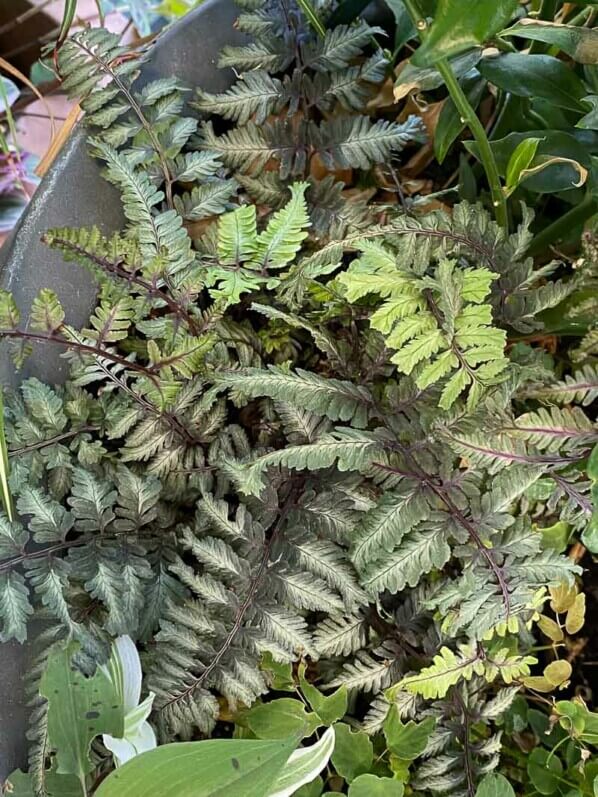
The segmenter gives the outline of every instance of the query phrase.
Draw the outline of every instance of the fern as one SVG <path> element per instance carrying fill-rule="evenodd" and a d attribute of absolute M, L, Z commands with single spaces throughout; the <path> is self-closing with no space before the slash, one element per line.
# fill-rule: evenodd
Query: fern
<path fill-rule="evenodd" d="M 597 392 L 589 338 L 575 370 L 555 369 L 541 350 L 506 341 L 542 329 L 542 312 L 569 296 L 576 280 L 555 278 L 556 263 L 536 268 L 528 256 L 530 214 L 512 236 L 496 226 L 483 208 L 465 203 L 423 215 L 378 202 L 379 168 L 423 136 L 422 120 L 390 121 L 367 111 L 367 102 L 387 76 L 387 59 L 376 43 L 381 31 L 363 22 L 338 26 L 318 38 L 295 3 L 244 1 L 237 27 L 255 39 L 241 48 L 225 48 L 220 61 L 241 71 L 230 90 L 216 94 L 199 89 L 194 105 L 202 120 L 184 116 L 186 90 L 173 78 L 136 85 L 139 58 L 128 59 L 113 35 L 84 29 L 67 42 L 57 56 L 67 90 L 80 95 L 92 133 L 92 150 L 123 199 L 125 228 L 108 238 L 97 229 L 50 229 L 43 239 L 70 263 L 89 269 L 98 285 L 96 306 L 82 329 L 73 326 L 51 286 L 37 294 L 27 314 L 7 291 L 0 292 L 0 331 L 20 366 L 34 345 L 56 346 L 65 354 L 69 379 L 58 389 L 27 378 L 6 400 L 6 431 L 19 523 L 0 516 L 0 635 L 24 641 L 32 618 L 51 620 L 52 641 L 74 637 L 90 670 L 104 658 L 110 636 L 129 633 L 143 648 L 149 684 L 156 694 L 154 721 L 164 740 L 204 735 L 267 692 L 264 657 L 286 665 L 304 659 L 324 687 L 350 689 L 357 722 L 378 733 L 392 705 L 403 720 L 434 718 L 436 725 L 422 758 L 412 767 L 412 789 L 457 793 L 496 765 L 500 729 L 520 681 L 534 663 L 532 629 L 550 585 L 572 585 L 581 571 L 574 561 L 551 550 L 539 529 L 562 521 L 577 534 L 591 515 L 590 484 L 582 473 L 597 436 L 590 409 Z M 33 756 L 36 783 L 44 783 L 44 706 L 36 706 L 39 730 Z M 352 168 L 352 189 L 342 184 L 336 170 Z M 326 22 L 333 7 L 322 1 L 317 12 Z"/>
<path fill-rule="evenodd" d="M 530 673 L 530 666 L 537 661 L 533 656 L 512 656 L 506 648 L 494 648 L 481 657 L 474 647 L 462 645 L 456 653 L 444 646 L 434 658 L 432 665 L 421 670 L 418 674 L 406 677 L 399 682 L 395 688 L 417 693 L 426 698 L 444 697 L 450 688 L 462 680 L 469 681 L 476 675 L 482 676 L 490 682 L 499 677 L 507 684 Z"/>
<path fill-rule="evenodd" d="M 371 317 L 371 326 L 386 336 L 386 346 L 399 350 L 391 359 L 402 373 L 411 374 L 418 365 L 415 383 L 422 390 L 446 378 L 439 403 L 440 408 L 449 409 L 465 389 L 469 387 L 468 406 L 474 408 L 485 388 L 496 383 L 509 363 L 503 353 L 506 337 L 504 332 L 492 327 L 491 306 L 482 303 L 489 293 L 491 280 L 497 276 L 486 269 L 456 270 L 454 261 L 441 260 L 433 278 L 419 278 L 412 272 L 398 270 L 392 250 L 370 242 L 363 242 L 363 256 L 339 279 L 346 288 L 347 299 L 352 302 L 373 293 L 387 300 Z"/>

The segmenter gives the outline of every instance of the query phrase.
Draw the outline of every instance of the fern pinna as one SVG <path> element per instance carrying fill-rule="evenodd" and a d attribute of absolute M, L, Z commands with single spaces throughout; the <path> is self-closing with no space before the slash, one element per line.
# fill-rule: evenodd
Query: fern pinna
<path fill-rule="evenodd" d="M 79 95 L 93 131 L 91 147 L 122 196 L 127 227 L 109 238 L 94 230 L 53 229 L 43 237 L 67 259 L 90 270 L 98 282 L 98 304 L 84 329 L 67 324 L 59 298 L 49 288 L 39 293 L 25 322 L 10 293 L 0 295 L 0 331 L 19 366 L 34 345 L 59 345 L 70 362 L 70 378 L 61 388 L 26 379 L 9 401 L 7 425 L 19 522 L 0 521 L 0 612 L 3 639 L 24 639 L 34 609 L 52 621 L 52 638 L 75 637 L 92 661 L 103 658 L 107 636 L 126 633 L 146 646 L 149 684 L 156 694 L 154 719 L 165 739 L 211 733 L 226 704 L 233 710 L 249 705 L 269 687 L 260 663 L 266 653 L 279 662 L 310 658 L 328 682 L 370 696 L 363 727 L 376 734 L 392 705 L 402 718 L 433 716 L 438 723 L 413 780 L 414 789 L 456 792 L 496 766 L 499 721 L 533 666 L 531 627 L 539 621 L 549 585 L 572 584 L 580 568 L 546 543 L 540 528 L 561 518 L 573 534 L 584 527 L 592 508 L 582 466 L 596 440 L 596 427 L 585 412 L 597 389 L 591 364 L 557 378 L 541 351 L 510 339 L 542 329 L 541 313 L 564 300 L 576 282 L 551 279 L 556 263 L 537 269 L 527 256 L 530 217 L 509 236 L 478 206 L 462 203 L 447 211 L 410 215 L 384 205 L 351 203 L 332 172 L 316 181 L 313 162 L 331 169 L 351 163 L 365 171 L 422 134 L 419 119 L 401 125 L 356 114 L 385 74 L 384 56 L 374 45 L 379 31 L 363 23 L 335 28 L 319 41 L 295 4 L 244 2 L 239 24 L 255 41 L 221 56 L 247 72 L 223 95 L 198 91 L 193 108 L 231 122 L 227 133 L 184 113 L 186 92 L 173 78 L 135 87 L 138 66 L 106 31 L 84 30 L 66 42 L 58 57 L 66 88 Z M 33 756 L 33 768 L 43 775 L 44 755 Z"/>

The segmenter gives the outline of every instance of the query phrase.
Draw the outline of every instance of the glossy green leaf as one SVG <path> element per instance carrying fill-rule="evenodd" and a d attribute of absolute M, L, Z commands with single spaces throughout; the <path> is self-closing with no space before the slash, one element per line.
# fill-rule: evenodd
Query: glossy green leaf
<path fill-rule="evenodd" d="M 400 758 L 406 760 L 413 760 L 422 754 L 426 747 L 430 736 L 436 724 L 434 718 L 427 718 L 420 723 L 410 721 L 404 724 L 400 718 L 396 705 L 393 705 L 384 724 L 384 733 L 389 750 Z"/>
<path fill-rule="evenodd" d="M 295 684 L 293 676 L 293 669 L 291 663 L 284 663 L 275 661 L 271 654 L 268 652 L 264 654 L 260 667 L 267 679 L 269 686 L 275 691 L 282 691 L 295 692 Z"/>
<path fill-rule="evenodd" d="M 435 131 L 434 140 L 434 149 L 436 158 L 439 163 L 443 162 L 451 146 L 466 126 L 461 117 L 452 99 L 448 97 L 442 108 Z M 476 110 L 483 95 L 486 84 L 486 80 L 480 76 L 479 72 L 475 69 L 462 78 L 462 87 L 471 106 Z"/>
<path fill-rule="evenodd" d="M 588 459 L 587 467 L 586 471 L 589 478 L 593 481 L 598 482 L 598 445 L 595 445 Z"/>
<path fill-rule="evenodd" d="M 547 158 L 565 158 L 576 162 L 586 169 L 590 168 L 592 164 L 589 149 L 593 146 L 579 140 L 578 135 L 583 132 L 579 131 L 574 135 L 559 130 L 535 131 L 512 133 L 501 139 L 490 142 L 500 175 L 505 176 L 511 156 L 521 142 L 533 138 L 540 138 L 536 153 L 536 160 Z M 525 183 L 525 189 L 539 193 L 548 193 L 572 189 L 579 180 L 579 169 L 565 161 L 557 161 L 547 165 L 541 172 L 527 177 Z M 479 152 L 475 141 L 467 141 L 464 146 L 479 160 Z M 594 136 L 593 133 L 583 131 L 586 136 Z"/>
<path fill-rule="evenodd" d="M 489 773 L 481 780 L 476 790 L 475 797 L 515 797 L 515 793 L 513 788 L 505 777 L 499 773 Z"/>
<path fill-rule="evenodd" d="M 500 37 L 517 37 L 542 42 L 550 45 L 554 45 L 580 63 L 587 64 L 593 64 L 598 63 L 598 29 L 581 27 L 533 19 L 522 19 L 513 26 L 501 32 Z"/>
<path fill-rule="evenodd" d="M 298 789 L 294 794 L 293 797 L 321 797 L 324 786 L 324 782 L 321 776 L 319 776 L 310 783 L 306 784 Z"/>
<path fill-rule="evenodd" d="M 458 54 L 472 47 L 486 42 L 509 22 L 518 5 L 518 0 L 452 0 L 438 0 L 436 12 L 422 46 L 417 50 L 412 59 L 413 63 L 420 66 L 429 65 Z"/>
<path fill-rule="evenodd" d="M 309 735 L 321 724 L 319 719 L 314 713 L 308 713 L 304 704 L 300 700 L 291 698 L 283 698 L 254 706 L 246 715 L 246 723 L 256 736 L 261 739 L 279 739 L 298 734 Z"/>
<path fill-rule="evenodd" d="M 584 98 L 584 101 L 590 105 L 592 109 L 578 121 L 576 126 L 579 128 L 597 130 L 598 128 L 598 95 L 593 94 Z"/>
<path fill-rule="evenodd" d="M 403 797 L 404 791 L 404 787 L 402 783 L 391 778 L 378 777 L 372 774 L 365 774 L 358 777 L 351 783 L 348 793 L 348 797 Z"/>
<path fill-rule="evenodd" d="M 91 742 L 98 734 L 107 733 L 119 738 L 124 735 L 124 709 L 117 689 L 105 668 L 98 668 L 93 677 L 86 677 L 73 665 L 73 656 L 77 649 L 77 644 L 70 644 L 51 653 L 40 684 L 40 693 L 48 702 L 48 732 L 50 747 L 56 751 L 57 774 L 75 774 L 82 783 L 93 768 L 89 755 Z"/>
<path fill-rule="evenodd" d="M 563 521 L 559 521 L 548 528 L 540 528 L 544 547 L 553 549 L 558 552 L 562 552 L 566 549 L 571 533 L 571 528 L 569 524 Z"/>
<path fill-rule="evenodd" d="M 555 755 L 550 755 L 549 751 L 542 748 L 535 748 L 528 757 L 527 772 L 532 784 L 539 793 L 543 795 L 550 795 L 555 793 L 558 789 L 563 768 L 560 759 Z"/>
<path fill-rule="evenodd" d="M 484 58 L 478 66 L 480 73 L 500 89 L 518 96 L 531 98 L 538 97 L 543 98 L 562 108 L 582 113 L 588 110 L 582 101 L 587 92 L 583 82 L 566 64 L 554 57 L 547 55 L 529 55 L 521 53 L 508 53 Z"/>
<path fill-rule="evenodd" d="M 393 13 L 396 27 L 395 32 L 394 49 L 397 52 L 410 40 L 416 37 L 417 31 L 409 14 L 402 0 L 386 0 L 386 3 Z"/>
<path fill-rule="evenodd" d="M 295 737 L 289 739 L 266 741 L 219 739 L 197 742 L 168 744 L 134 758 L 103 781 L 95 793 L 95 797 L 217 797 L 268 797 L 275 782 L 285 767 L 296 742 Z"/>
<path fill-rule="evenodd" d="M 419 67 L 408 62 L 401 70 L 395 83 L 394 95 L 397 100 L 414 91 L 429 91 L 441 87 L 444 82 L 442 77 L 435 67 Z M 482 53 L 481 49 L 477 48 L 460 55 L 450 61 L 451 68 L 456 77 L 460 78 L 473 69 L 480 60 Z"/>
<path fill-rule="evenodd" d="M 332 755 L 332 762 L 338 774 L 350 782 L 360 775 L 370 771 L 373 760 L 373 745 L 368 735 L 362 731 L 353 731 L 348 724 L 340 723 L 334 726 L 336 734 L 336 742 L 334 751 Z"/>
<path fill-rule="evenodd" d="M 520 142 L 515 149 L 512 154 L 507 165 L 506 174 L 506 188 L 508 193 L 512 193 L 517 187 L 521 180 L 522 173 L 530 167 L 535 157 L 541 139 L 536 137 L 529 137 Z"/>
<path fill-rule="evenodd" d="M 304 678 L 302 673 L 300 673 L 300 683 L 301 689 L 311 708 L 317 715 L 324 725 L 330 725 L 341 720 L 347 711 L 348 701 L 348 694 L 346 686 L 342 686 L 330 695 L 324 695 Z"/>
<path fill-rule="evenodd" d="M 47 771 L 44 776 L 45 796 L 50 797 L 84 797 L 83 785 L 75 775 L 60 775 L 53 771 Z M 39 792 L 34 787 L 31 774 L 18 770 L 9 775 L 5 783 L 5 793 L 11 797 L 38 797 Z"/>

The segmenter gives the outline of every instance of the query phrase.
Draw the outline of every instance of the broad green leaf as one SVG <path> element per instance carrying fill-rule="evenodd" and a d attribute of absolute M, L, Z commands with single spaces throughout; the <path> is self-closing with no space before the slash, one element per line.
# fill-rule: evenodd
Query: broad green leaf
<path fill-rule="evenodd" d="M 331 727 L 326 730 L 321 739 L 310 746 L 298 749 L 293 752 L 286 763 L 283 772 L 278 778 L 273 788 L 272 792 L 268 792 L 268 797 L 289 797 L 301 787 L 312 782 L 327 765 L 335 745 L 335 729 Z"/>
<path fill-rule="evenodd" d="M 539 193 L 551 193 L 572 189 L 580 177 L 579 166 L 589 170 L 592 165 L 589 137 L 595 134 L 584 131 L 578 131 L 574 134 L 558 130 L 534 131 L 511 133 L 501 139 L 490 142 L 500 175 L 504 176 L 512 154 L 521 142 L 531 137 L 540 139 L 536 154 L 536 162 L 545 163 L 547 159 L 554 159 L 552 163 L 546 163 L 540 173 L 526 176 L 525 186 L 527 190 Z M 475 142 L 467 141 L 464 146 L 479 160 L 479 151 Z M 588 136 L 587 142 L 579 137 Z M 559 159 L 569 159 L 575 164 Z"/>
<path fill-rule="evenodd" d="M 410 61 L 401 70 L 395 83 L 394 96 L 397 101 L 413 92 L 429 91 L 441 87 L 445 82 L 435 66 L 425 67 L 416 66 Z M 459 55 L 449 61 L 450 66 L 455 77 L 460 78 L 471 71 L 481 59 L 483 53 L 479 47 Z"/>
<path fill-rule="evenodd" d="M 414 64 L 420 66 L 429 65 L 458 54 L 472 47 L 485 43 L 508 23 L 518 6 L 518 0 L 442 0 L 438 0 L 434 17 L 423 43 L 411 59 Z"/>
<path fill-rule="evenodd" d="M 464 129 L 466 125 L 450 96 L 449 96 L 444 103 L 439 117 L 434 136 L 434 149 L 437 161 L 442 164 L 453 143 Z M 462 88 L 467 97 L 469 104 L 476 110 L 488 84 L 475 68 L 462 79 Z"/>
<path fill-rule="evenodd" d="M 48 797 L 84 797 L 83 786 L 77 777 L 73 775 L 60 775 L 53 771 L 46 771 L 44 775 L 44 794 Z M 6 794 L 12 797 L 36 797 L 40 793 L 34 789 L 31 774 L 17 770 L 7 777 L 5 784 Z"/>
<path fill-rule="evenodd" d="M 51 653 L 40 684 L 40 693 L 48 702 L 48 733 L 50 747 L 56 751 L 57 774 L 74 774 L 82 783 L 93 768 L 89 755 L 90 746 L 93 739 L 100 734 L 107 733 L 119 738 L 124 735 L 124 709 L 117 689 L 105 668 L 98 668 L 93 677 L 85 677 L 74 665 L 73 658 L 78 646 L 73 643 Z"/>
<path fill-rule="evenodd" d="M 481 780 L 476 790 L 475 797 L 516 797 L 513 788 L 505 777 L 499 773 L 489 773 Z"/>
<path fill-rule="evenodd" d="M 555 755 L 551 755 L 545 748 L 535 748 L 528 757 L 527 772 L 531 782 L 537 791 L 543 795 L 550 795 L 555 793 L 558 789 L 562 772 L 562 765 L 560 759 Z"/>
<path fill-rule="evenodd" d="M 542 536 L 544 546 L 554 549 L 558 552 L 562 552 L 566 549 L 571 533 L 571 525 L 563 521 L 559 521 L 549 527 L 539 529 Z"/>
<path fill-rule="evenodd" d="M 372 774 L 363 774 L 358 777 L 351 783 L 348 793 L 348 797 L 403 797 L 404 791 L 404 785 L 400 782 L 391 778 L 378 777 Z"/>
<path fill-rule="evenodd" d="M 577 122 L 576 127 L 584 129 L 589 129 L 594 130 L 598 129 L 598 95 L 592 94 L 585 97 L 584 100 L 591 108 L 591 110 Z"/>
<path fill-rule="evenodd" d="M 537 159 L 534 164 L 522 171 L 520 175 L 520 182 L 525 181 L 537 174 L 558 164 L 565 164 L 571 167 L 576 173 L 576 177 L 571 179 L 571 188 L 578 188 L 584 185 L 588 179 L 589 171 L 574 159 L 556 156 L 551 157 L 546 156 Z"/>
<path fill-rule="evenodd" d="M 567 65 L 555 57 L 547 55 L 530 55 L 519 53 L 508 53 L 484 58 L 478 66 L 480 73 L 488 80 L 499 88 L 517 96 L 535 98 L 543 98 L 562 108 L 582 113 L 588 109 L 582 101 L 587 93 L 584 83 Z"/>
<path fill-rule="evenodd" d="M 598 445 L 595 445 L 588 459 L 587 470 L 587 474 L 589 478 L 593 481 L 598 481 Z"/>
<path fill-rule="evenodd" d="M 330 725 L 341 720 L 347 711 L 348 699 L 348 695 L 346 686 L 341 686 L 338 690 L 327 696 L 323 694 L 300 674 L 300 683 L 302 692 L 307 699 L 312 709 L 325 725 Z"/>
<path fill-rule="evenodd" d="M 512 193 L 518 186 L 521 180 L 522 173 L 529 168 L 535 157 L 541 138 L 530 137 L 520 142 L 513 152 L 508 162 L 506 173 L 506 189 L 508 194 Z"/>
<path fill-rule="evenodd" d="M 400 719 L 397 707 L 393 705 L 384 724 L 384 733 L 389 750 L 400 758 L 406 760 L 413 760 L 422 754 L 426 747 L 430 736 L 436 724 L 434 718 L 427 718 L 419 724 L 411 720 L 405 724 Z"/>
<path fill-rule="evenodd" d="M 334 751 L 332 755 L 332 762 L 338 774 L 350 782 L 360 775 L 370 771 L 373 760 L 373 745 L 368 735 L 362 731 L 352 731 L 349 725 L 340 723 L 334 726 L 336 734 L 336 742 Z"/>
<path fill-rule="evenodd" d="M 95 793 L 95 797 L 217 797 L 268 797 L 273 784 L 282 773 L 296 742 L 296 737 L 290 739 L 266 741 L 219 739 L 196 742 L 167 744 L 136 757 L 114 772 L 102 782 Z"/>
<path fill-rule="evenodd" d="M 321 797 L 324 786 L 324 782 L 321 776 L 318 776 L 312 781 L 299 788 L 294 794 L 294 797 Z"/>
<path fill-rule="evenodd" d="M 396 54 L 408 41 L 416 37 L 417 31 L 415 26 L 402 0 L 386 0 L 386 4 L 391 10 L 395 19 L 395 31 L 394 48 Z"/>
<path fill-rule="evenodd" d="M 555 45 L 561 50 L 569 55 L 576 61 L 583 64 L 593 64 L 598 63 L 598 30 L 595 29 L 526 18 L 519 21 L 514 25 L 500 33 L 500 37 L 504 38 L 513 36 L 531 40 L 543 42 L 550 45 Z"/>
<path fill-rule="evenodd" d="M 299 700 L 291 698 L 281 698 L 267 703 L 256 705 L 246 715 L 246 723 L 256 736 L 261 739 L 278 739 L 285 738 L 291 735 L 300 735 L 309 736 L 320 724 L 319 718 L 314 713 L 308 713 L 303 703 Z"/>
<path fill-rule="evenodd" d="M 295 684 L 293 676 L 293 668 L 291 663 L 282 663 L 275 660 L 270 652 L 266 652 L 263 656 L 260 668 L 263 671 L 272 690 L 294 692 L 295 690 Z"/>

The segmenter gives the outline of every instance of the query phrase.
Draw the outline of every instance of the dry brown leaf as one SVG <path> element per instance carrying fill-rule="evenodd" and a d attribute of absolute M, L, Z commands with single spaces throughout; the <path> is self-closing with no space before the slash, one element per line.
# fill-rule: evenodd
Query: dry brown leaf
<path fill-rule="evenodd" d="M 68 138 L 73 128 L 77 121 L 81 111 L 80 107 L 77 103 L 69 112 L 58 133 L 54 136 L 48 149 L 36 167 L 35 172 L 39 177 L 43 177 L 51 166 L 58 153 Z"/>
<path fill-rule="evenodd" d="M 349 185 L 353 183 L 353 169 L 350 168 L 346 169 L 331 170 L 325 166 L 320 155 L 315 152 L 310 161 L 310 174 L 315 180 L 320 181 L 329 175 L 333 175 L 337 181 L 342 181 L 344 184 Z"/>
<path fill-rule="evenodd" d="M 392 106 L 396 102 L 394 94 L 394 82 L 392 78 L 388 78 L 380 85 L 377 92 L 369 101 L 366 106 L 366 111 L 370 113 L 380 109 L 384 109 Z"/>

